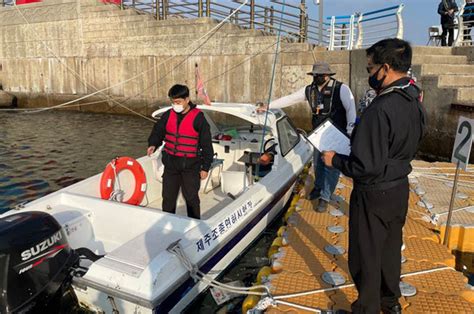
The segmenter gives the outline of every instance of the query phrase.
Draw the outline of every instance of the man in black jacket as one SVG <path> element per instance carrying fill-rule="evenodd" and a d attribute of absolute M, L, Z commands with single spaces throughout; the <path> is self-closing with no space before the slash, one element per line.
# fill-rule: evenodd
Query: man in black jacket
<path fill-rule="evenodd" d="M 464 41 L 469 42 L 472 46 L 472 38 L 470 34 L 472 29 L 474 28 L 474 0 L 467 0 L 462 17 L 464 25 Z"/>
<path fill-rule="evenodd" d="M 441 23 L 443 32 L 442 33 L 442 38 L 441 40 L 442 46 L 446 46 L 446 37 L 449 32 L 448 46 L 452 46 L 454 39 L 454 18 L 455 14 L 458 10 L 457 3 L 453 0 L 442 0 L 438 8 L 438 12 L 441 16 Z"/>
<path fill-rule="evenodd" d="M 213 158 L 213 151 L 210 127 L 203 114 L 190 100 L 188 86 L 176 84 L 169 90 L 168 95 L 172 102 L 172 109 L 164 113 L 154 126 L 148 140 L 149 144 L 146 155 L 150 156 L 164 141 L 165 145 L 162 152 L 162 162 L 164 166 L 162 194 L 163 200 L 162 206 L 164 212 L 175 213 L 178 194 L 180 188 L 186 201 L 188 216 L 193 218 L 200 219 L 200 202 L 198 194 L 200 186 L 200 181 L 207 177 Z"/>
<path fill-rule="evenodd" d="M 369 79 L 369 84 L 378 94 L 369 107 L 363 112 L 359 124 L 355 127 L 351 140 L 351 156 L 340 155 L 332 151 L 323 153 L 322 157 L 326 166 L 338 168 L 344 175 L 353 178 L 354 187 L 350 198 L 349 233 L 349 269 L 359 294 L 352 306 L 353 313 L 379 313 L 381 308 L 384 313 L 401 313 L 401 307 L 397 300 L 401 296 L 399 287 L 401 264 L 402 228 L 405 222 L 408 206 L 409 188 L 407 175 L 411 172 L 410 162 L 415 157 L 425 124 L 425 114 L 421 104 L 420 90 L 414 84 L 407 75 L 412 60 L 412 49 L 408 43 L 399 39 L 386 39 L 375 44 L 367 50 Z"/>

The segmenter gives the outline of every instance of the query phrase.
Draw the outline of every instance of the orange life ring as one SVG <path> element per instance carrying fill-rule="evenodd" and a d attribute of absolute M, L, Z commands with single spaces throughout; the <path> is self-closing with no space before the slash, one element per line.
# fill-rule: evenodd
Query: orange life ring
<path fill-rule="evenodd" d="M 100 186 L 101 199 L 109 199 L 112 192 L 113 192 L 116 177 L 122 170 L 128 170 L 132 172 L 135 180 L 135 188 L 131 197 L 123 203 L 134 205 L 139 205 L 143 200 L 146 190 L 146 175 L 141 165 L 134 159 L 130 157 L 119 157 L 112 160 L 105 169 L 101 177 Z"/>

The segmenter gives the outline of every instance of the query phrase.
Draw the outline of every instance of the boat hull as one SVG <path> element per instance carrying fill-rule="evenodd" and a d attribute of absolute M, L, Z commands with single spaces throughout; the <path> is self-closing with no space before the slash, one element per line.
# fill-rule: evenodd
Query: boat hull
<path fill-rule="evenodd" d="M 89 286 L 86 288 L 79 284 L 73 284 L 74 290 L 82 306 L 98 311 L 113 312 L 116 310 L 122 313 L 180 313 L 201 293 L 209 287 L 206 283 L 200 282 L 195 283 L 192 278 L 188 278 L 182 283 L 178 285 L 174 291 L 156 305 L 152 304 L 145 304 L 139 300 L 135 300 L 123 298 L 119 295 L 114 295 L 113 291 L 102 291 Z M 296 176 L 286 184 L 271 202 L 259 211 L 257 215 L 201 266 L 200 270 L 213 278 L 217 277 L 249 247 L 275 218 L 280 214 L 291 196 L 296 179 Z"/>

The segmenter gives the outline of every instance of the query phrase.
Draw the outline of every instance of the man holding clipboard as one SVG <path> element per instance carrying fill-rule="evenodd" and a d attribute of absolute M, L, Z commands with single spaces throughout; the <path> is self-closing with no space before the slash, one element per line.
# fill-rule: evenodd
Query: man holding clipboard
<path fill-rule="evenodd" d="M 352 313 L 379 313 L 381 309 L 385 313 L 401 313 L 402 309 L 398 301 L 401 294 L 399 289 L 401 262 L 402 231 L 408 208 L 409 187 L 407 175 L 412 171 L 410 163 L 414 158 L 421 140 L 425 123 L 425 114 L 421 104 L 421 92 L 414 84 L 407 75 L 412 59 L 412 50 L 408 42 L 398 39 L 385 39 L 367 49 L 369 81 L 369 85 L 377 92 L 377 96 L 363 113 L 359 123 L 354 129 L 351 141 L 351 151 L 348 156 L 330 151 L 322 152 L 322 158 L 326 166 L 338 169 L 345 175 L 353 179 L 354 186 L 350 200 L 349 237 L 349 269 L 358 291 L 358 298 L 352 305 Z"/>
<path fill-rule="evenodd" d="M 310 108 L 312 115 L 312 124 L 313 130 L 315 129 L 328 119 L 331 119 L 338 128 L 345 131 L 350 136 L 356 119 L 356 111 L 354 98 L 352 93 L 348 86 L 331 77 L 335 74 L 326 62 L 316 62 L 313 66 L 312 71 L 306 74 L 313 76 L 313 82 L 309 85 L 302 88 L 294 93 L 275 100 L 270 103 L 269 107 L 274 108 L 283 108 L 306 101 Z M 318 207 L 318 211 L 326 211 L 329 202 L 338 182 L 340 172 L 338 169 L 326 167 L 320 158 L 320 152 L 315 149 L 314 160 L 314 166 L 316 177 L 314 187 L 310 194 L 309 198 L 313 200 L 320 199 Z"/>

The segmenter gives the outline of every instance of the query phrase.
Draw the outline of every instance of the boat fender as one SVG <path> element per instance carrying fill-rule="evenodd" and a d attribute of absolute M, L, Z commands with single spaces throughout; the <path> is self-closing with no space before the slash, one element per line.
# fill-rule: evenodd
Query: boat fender
<path fill-rule="evenodd" d="M 274 255 L 278 253 L 279 251 L 279 247 L 277 246 L 271 246 L 268 251 L 267 256 L 270 259 L 272 259 Z"/>
<path fill-rule="evenodd" d="M 276 237 L 273 241 L 271 245 L 271 246 L 275 246 L 279 247 L 283 246 L 282 241 L 282 237 Z"/>
<path fill-rule="evenodd" d="M 284 233 L 285 231 L 286 233 L 287 229 L 285 226 L 281 226 L 278 230 L 277 232 L 277 236 L 282 237 Z"/>
<path fill-rule="evenodd" d="M 283 265 L 281 261 L 275 259 L 275 260 L 272 261 L 272 266 L 271 264 L 272 272 L 274 273 L 278 273 L 282 271 L 283 269 Z"/>
<path fill-rule="evenodd" d="M 272 273 L 272 271 L 271 267 L 267 266 L 265 266 L 261 268 L 257 275 L 257 283 L 260 284 L 261 284 L 263 279 L 267 277 Z"/>
<path fill-rule="evenodd" d="M 295 195 L 292 200 L 290 204 L 290 208 L 292 206 L 296 206 L 296 205 L 298 202 L 300 198 L 300 196 L 299 195 Z"/>
<path fill-rule="evenodd" d="M 244 300 L 242 304 L 242 313 L 248 313 L 246 312 L 252 309 L 257 305 L 261 298 L 259 297 L 261 296 L 253 295 L 248 295 Z"/>
<path fill-rule="evenodd" d="M 129 170 L 133 174 L 135 181 L 135 187 L 132 196 L 123 203 L 134 205 L 139 205 L 144 198 L 147 186 L 145 173 L 141 165 L 134 159 L 130 157 L 117 157 L 110 162 L 105 169 L 101 177 L 100 186 L 101 199 L 109 199 L 114 189 L 116 177 L 122 170 Z"/>
<path fill-rule="evenodd" d="M 284 222 L 289 223 L 289 220 L 291 216 L 292 216 L 295 211 L 295 210 L 290 208 L 285 214 L 283 220 L 284 218 Z"/>

